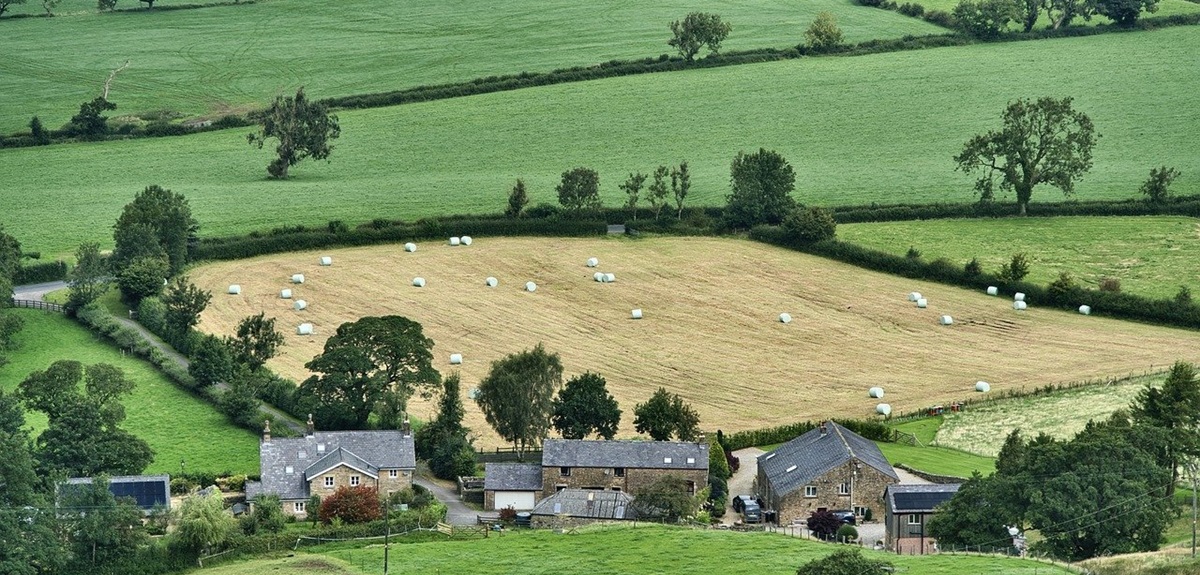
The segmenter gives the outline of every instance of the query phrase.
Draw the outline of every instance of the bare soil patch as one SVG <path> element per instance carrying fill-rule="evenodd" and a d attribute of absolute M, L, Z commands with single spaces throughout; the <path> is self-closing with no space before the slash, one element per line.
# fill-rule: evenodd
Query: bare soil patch
<path fill-rule="evenodd" d="M 230 335 L 241 318 L 261 311 L 276 318 L 288 337 L 283 353 L 268 364 L 279 373 L 300 382 L 310 374 L 303 368 L 340 324 L 370 315 L 401 314 L 420 322 L 435 344 L 435 364 L 444 374 L 461 368 L 464 394 L 485 375 L 492 361 L 540 342 L 561 355 L 568 376 L 591 370 L 603 374 L 624 412 L 619 437 L 633 436 L 633 408 L 661 386 L 684 397 L 700 412 L 703 428 L 735 431 L 828 416 L 871 418 L 877 401 L 866 396 L 868 387 L 883 386 L 896 414 L 973 395 L 974 381 L 989 380 L 994 392 L 1164 368 L 1200 346 L 1200 333 L 1035 308 L 1016 313 L 1005 298 L 887 275 L 745 240 L 706 238 L 601 239 L 479 238 L 469 247 L 426 242 L 413 254 L 396 245 L 285 254 L 206 265 L 191 271 L 192 281 L 215 295 L 199 326 L 202 331 Z M 468 423 L 486 447 L 501 443 L 467 398 Z M 928 297 L 929 309 L 918 309 L 905 298 L 913 290 Z M 597 270 L 616 274 L 616 283 L 598 284 L 591 276 Z M 314 323 L 314 336 L 293 335 L 300 322 Z M 415 400 L 411 408 L 418 417 L 429 416 L 429 405 Z M 294 298 L 308 301 L 308 310 L 292 311 Z M 225 295 L 227 286 L 240 283 L 243 295 Z M 462 366 L 448 365 L 451 353 L 463 353 Z M 289 284 L 294 272 L 307 276 L 304 285 Z M 424 289 L 410 286 L 415 275 L 428 280 Z M 954 317 L 952 327 L 937 324 L 943 313 Z M 333 256 L 331 268 L 317 265 L 321 255 Z M 644 309 L 644 320 L 629 319 L 633 308 Z M 278 298 L 283 288 L 293 289 L 293 301 Z M 484 286 L 488 275 L 500 279 L 498 288 Z M 600 268 L 586 268 L 586 259 L 598 256 Z M 793 316 L 790 325 L 776 320 L 781 311 Z M 538 283 L 534 294 L 523 291 L 527 280 Z"/>

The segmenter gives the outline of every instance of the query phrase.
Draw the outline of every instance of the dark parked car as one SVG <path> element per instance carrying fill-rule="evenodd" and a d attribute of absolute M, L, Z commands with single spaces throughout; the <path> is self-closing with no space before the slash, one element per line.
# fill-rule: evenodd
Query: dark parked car
<path fill-rule="evenodd" d="M 761 509 L 757 503 L 753 501 L 748 501 L 744 503 L 742 513 L 746 523 L 758 523 L 763 521 L 763 514 Z"/>
<path fill-rule="evenodd" d="M 731 503 L 734 511 L 739 513 L 743 511 L 746 504 L 751 504 L 761 506 L 760 501 L 755 496 L 749 495 L 739 495 L 734 498 Z"/>
<path fill-rule="evenodd" d="M 853 511 L 847 510 L 835 510 L 830 512 L 834 516 L 839 518 L 843 523 L 851 525 L 856 525 L 856 517 Z"/>

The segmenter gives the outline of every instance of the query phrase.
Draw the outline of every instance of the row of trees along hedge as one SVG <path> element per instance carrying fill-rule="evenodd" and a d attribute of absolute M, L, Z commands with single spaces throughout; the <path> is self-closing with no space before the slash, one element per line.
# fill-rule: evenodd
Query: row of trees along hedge
<path fill-rule="evenodd" d="M 1024 292 L 1026 300 L 1035 305 L 1072 309 L 1085 304 L 1091 306 L 1093 314 L 1196 329 L 1200 327 L 1200 307 L 1185 299 L 1154 299 L 1127 293 L 1087 289 L 1076 286 L 1053 287 L 1036 285 L 1024 282 L 1006 282 L 994 274 L 973 270 L 945 259 L 929 261 L 892 254 L 837 240 L 830 240 L 809 244 L 799 244 L 793 241 L 780 226 L 757 226 L 751 230 L 750 237 L 756 240 L 840 261 L 864 268 L 909 278 L 919 279 L 982 290 L 989 286 L 998 286 L 1003 293 Z"/>
<path fill-rule="evenodd" d="M 873 222 L 924 220 L 934 219 L 1008 217 L 1016 214 L 1018 209 L 1016 203 L 998 202 L 975 202 L 971 203 L 951 203 L 844 206 L 829 208 L 838 224 Z M 1200 217 L 1200 195 L 1168 198 L 1160 202 L 1156 202 L 1133 198 L 1123 200 L 1043 202 L 1030 203 L 1027 208 L 1027 215 L 1034 217 L 1067 216 L 1122 216 L 1177 215 L 1193 217 Z"/>
<path fill-rule="evenodd" d="M 766 428 L 736 432 L 724 435 L 725 445 L 730 451 L 756 446 L 769 445 L 788 441 L 818 427 L 821 422 L 805 421 L 795 423 Z M 862 436 L 868 440 L 890 442 L 895 441 L 895 430 L 879 422 L 869 421 L 834 419 L 833 421 Z"/>

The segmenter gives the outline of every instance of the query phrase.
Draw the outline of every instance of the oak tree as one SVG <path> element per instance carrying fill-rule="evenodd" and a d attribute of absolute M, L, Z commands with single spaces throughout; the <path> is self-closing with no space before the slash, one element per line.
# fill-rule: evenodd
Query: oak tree
<path fill-rule="evenodd" d="M 569 379 L 553 401 L 552 426 L 566 439 L 582 439 L 594 433 L 604 439 L 611 440 L 616 434 L 620 419 L 621 411 L 615 398 L 607 391 L 605 379 L 599 374 L 588 372 Z"/>
<path fill-rule="evenodd" d="M 722 21 L 719 15 L 709 13 L 691 12 L 681 21 L 674 21 L 669 25 L 673 35 L 667 44 L 676 48 L 687 61 L 692 61 L 701 48 L 707 46 L 711 54 L 717 54 L 721 44 L 732 30 L 731 25 Z"/>
<path fill-rule="evenodd" d="M 699 435 L 699 417 L 695 410 L 685 403 L 679 395 L 669 393 L 661 386 L 647 402 L 636 406 L 634 411 L 635 417 L 634 421 L 636 432 L 648 434 L 655 441 L 668 441 L 674 436 L 681 441 L 692 441 Z"/>
<path fill-rule="evenodd" d="M 795 174 L 792 167 L 783 156 L 774 151 L 762 149 L 752 153 L 739 152 L 731 164 L 731 192 L 727 199 L 725 218 L 731 228 L 742 229 L 761 224 L 778 225 L 795 206 L 795 202 L 791 195 L 795 182 Z"/>
<path fill-rule="evenodd" d="M 268 139 L 275 138 L 278 143 L 275 150 L 277 157 L 268 166 L 267 171 L 272 178 L 287 179 L 290 167 L 309 157 L 320 160 L 328 159 L 333 148 L 330 141 L 339 137 L 341 131 L 337 116 L 329 113 L 327 105 L 318 101 L 309 100 L 301 86 L 293 97 L 277 96 L 271 106 L 257 118 L 262 126 L 258 132 L 249 134 L 247 138 L 249 143 L 261 149 Z"/>

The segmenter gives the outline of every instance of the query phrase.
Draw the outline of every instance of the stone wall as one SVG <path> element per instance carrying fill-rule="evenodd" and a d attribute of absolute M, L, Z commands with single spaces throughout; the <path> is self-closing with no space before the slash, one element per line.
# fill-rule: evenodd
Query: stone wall
<path fill-rule="evenodd" d="M 562 475 L 560 467 L 544 466 L 543 471 L 543 491 L 538 495 L 539 500 L 553 494 L 562 487 L 589 489 L 616 490 L 635 493 L 662 477 L 672 475 L 694 483 L 696 492 L 707 487 L 708 477 L 707 470 L 625 468 L 623 477 L 618 476 L 613 468 L 571 467 L 567 476 Z"/>
<path fill-rule="evenodd" d="M 309 480 L 309 490 L 310 496 L 314 494 L 323 498 L 334 493 L 339 487 L 350 486 L 350 476 L 359 476 L 359 485 L 377 488 L 382 498 L 390 491 L 395 492 L 408 488 L 412 488 L 412 470 L 397 470 L 397 477 L 392 479 L 388 469 L 380 470 L 378 480 L 343 465 L 336 467 L 328 472 Z M 307 504 L 308 498 L 301 500 L 288 500 L 283 502 L 283 511 L 300 519 L 306 517 L 306 512 L 296 512 L 293 505 L 297 501 L 303 501 Z M 328 476 L 334 477 L 334 486 L 325 488 L 324 478 Z"/>
<path fill-rule="evenodd" d="M 873 517 L 879 521 L 885 514 L 883 495 L 887 485 L 897 483 L 897 480 L 865 464 L 858 470 L 854 461 L 849 461 L 844 464 L 831 470 L 811 483 L 817 490 L 815 497 L 805 497 L 805 486 L 800 486 L 790 493 L 778 497 L 776 501 L 767 501 L 768 511 L 773 505 L 778 514 L 777 520 L 779 524 L 802 523 L 813 512 L 823 508 L 828 510 L 851 509 L 858 507 L 870 508 Z M 853 487 L 850 493 L 843 495 L 839 494 L 839 484 L 850 483 L 853 478 Z"/>

